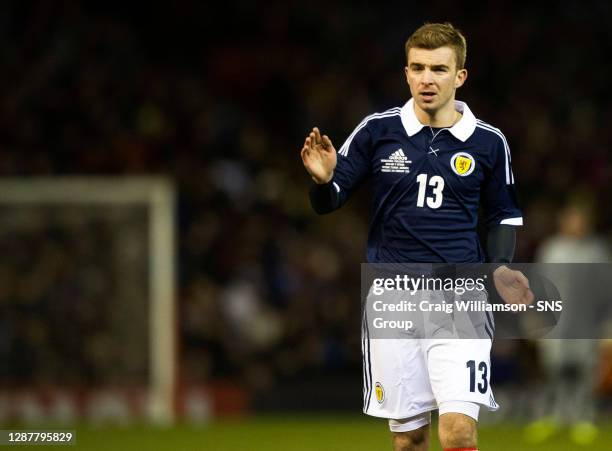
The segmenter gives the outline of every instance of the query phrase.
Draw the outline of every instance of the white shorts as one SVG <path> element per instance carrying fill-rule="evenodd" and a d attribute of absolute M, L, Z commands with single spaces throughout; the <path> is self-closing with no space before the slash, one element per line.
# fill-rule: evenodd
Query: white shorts
<path fill-rule="evenodd" d="M 373 416 L 397 420 L 420 416 L 424 413 L 439 408 L 440 404 L 453 405 L 452 403 L 464 402 L 477 404 L 496 411 L 499 407 L 494 399 L 490 384 L 491 369 L 490 360 L 491 339 L 369 339 L 365 334 L 362 340 L 364 391 L 364 413 Z"/>

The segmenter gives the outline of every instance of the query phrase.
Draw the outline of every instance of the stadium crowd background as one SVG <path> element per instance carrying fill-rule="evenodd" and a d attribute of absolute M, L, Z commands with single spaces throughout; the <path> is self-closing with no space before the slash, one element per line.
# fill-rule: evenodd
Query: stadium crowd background
<path fill-rule="evenodd" d="M 424 21 L 450 20 L 467 34 L 469 80 L 458 94 L 480 118 L 501 128 L 509 140 L 526 226 L 520 230 L 517 261 L 530 262 L 545 239 L 555 233 L 558 212 L 570 199 L 597 211 L 596 231 L 609 242 L 612 223 L 609 207 L 611 188 L 612 105 L 608 81 L 612 48 L 609 27 L 612 6 L 606 1 L 592 2 L 588 9 L 576 1 L 558 2 L 555 7 L 497 2 L 458 8 L 455 1 L 439 1 L 420 6 L 395 2 L 375 7 L 365 2 L 328 3 L 291 1 L 264 8 L 259 2 L 233 2 L 213 10 L 201 2 L 112 8 L 98 4 L 40 1 L 28 5 L 4 1 L 0 6 L 0 176 L 22 176 L 68 174 L 162 174 L 173 178 L 178 186 L 180 353 L 181 384 L 212 384 L 219 380 L 232 381 L 266 406 L 279 400 L 266 395 L 298 381 L 355 382 L 351 405 L 358 405 L 361 362 L 359 328 L 359 264 L 364 260 L 368 206 L 367 189 L 331 217 L 317 217 L 311 210 L 306 195 L 310 182 L 298 155 L 305 135 L 315 124 L 329 134 L 337 148 L 365 115 L 405 103 L 409 94 L 403 75 L 405 38 Z M 73 292 L 56 290 L 85 262 L 104 267 L 108 262 L 91 263 L 104 245 L 104 230 L 82 227 L 51 250 L 74 262 L 72 268 L 56 268 L 57 258 L 41 258 L 40 277 L 38 304 L 29 302 L 30 291 L 12 281 L 10 267 L 29 271 L 16 244 L 4 249 L 0 275 L 0 362 L 0 383 L 4 386 L 77 381 L 100 385 L 114 380 L 97 362 L 111 351 L 100 344 L 109 310 L 86 311 L 58 334 L 81 334 L 95 322 L 99 331 L 90 347 L 66 348 L 75 338 L 52 335 L 44 313 L 69 303 Z M 520 383 L 540 380 L 535 352 L 528 343 L 516 342 L 498 352 L 497 379 Z M 105 293 L 97 286 L 81 291 L 102 302 Z M 19 327 L 21 314 L 39 317 L 31 327 Z M 26 237 L 30 247 L 44 254 L 39 237 Z M 46 365 L 63 359 L 73 354 L 70 365 Z M 31 359 L 47 348 L 47 358 Z M 90 240 L 90 246 L 73 244 Z"/>

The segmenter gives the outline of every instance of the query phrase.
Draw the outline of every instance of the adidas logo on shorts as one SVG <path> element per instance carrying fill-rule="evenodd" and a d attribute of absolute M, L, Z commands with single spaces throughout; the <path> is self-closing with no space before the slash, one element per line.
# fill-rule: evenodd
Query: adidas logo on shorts
<path fill-rule="evenodd" d="M 409 173 L 409 164 L 413 162 L 407 158 L 401 148 L 394 152 L 386 159 L 380 159 L 383 164 L 381 168 L 381 172 L 400 173 Z"/>
<path fill-rule="evenodd" d="M 490 403 L 490 407 L 496 409 L 499 407 L 497 403 L 495 401 L 492 394 L 490 394 L 489 403 Z"/>

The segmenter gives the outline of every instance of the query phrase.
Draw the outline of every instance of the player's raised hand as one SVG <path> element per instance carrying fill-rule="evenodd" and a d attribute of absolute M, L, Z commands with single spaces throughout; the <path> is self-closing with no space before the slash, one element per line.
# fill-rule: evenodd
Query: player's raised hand
<path fill-rule="evenodd" d="M 336 151 L 331 141 L 327 135 L 321 136 L 319 129 L 315 127 L 312 131 L 306 138 L 301 153 L 301 158 L 306 169 L 316 184 L 322 184 L 327 183 L 331 180 L 337 161 Z"/>
<path fill-rule="evenodd" d="M 513 270 L 505 266 L 501 266 L 494 271 L 494 284 L 499 294 L 506 303 L 511 304 L 530 304 L 534 301 L 534 296 L 529 286 L 529 282 L 525 275 L 520 271 Z"/>

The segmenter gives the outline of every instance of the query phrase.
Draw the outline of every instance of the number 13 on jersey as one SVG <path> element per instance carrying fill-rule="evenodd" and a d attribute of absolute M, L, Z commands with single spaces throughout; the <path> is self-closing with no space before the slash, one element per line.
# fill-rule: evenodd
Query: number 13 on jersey
<path fill-rule="evenodd" d="M 417 207 L 424 207 L 426 200 L 428 208 L 437 209 L 442 205 L 444 184 L 444 179 L 440 176 L 436 175 L 429 178 L 429 183 L 427 174 L 419 174 L 416 179 L 419 186 L 418 188 Z M 426 196 L 426 189 L 427 185 L 432 186 L 432 196 Z"/>

